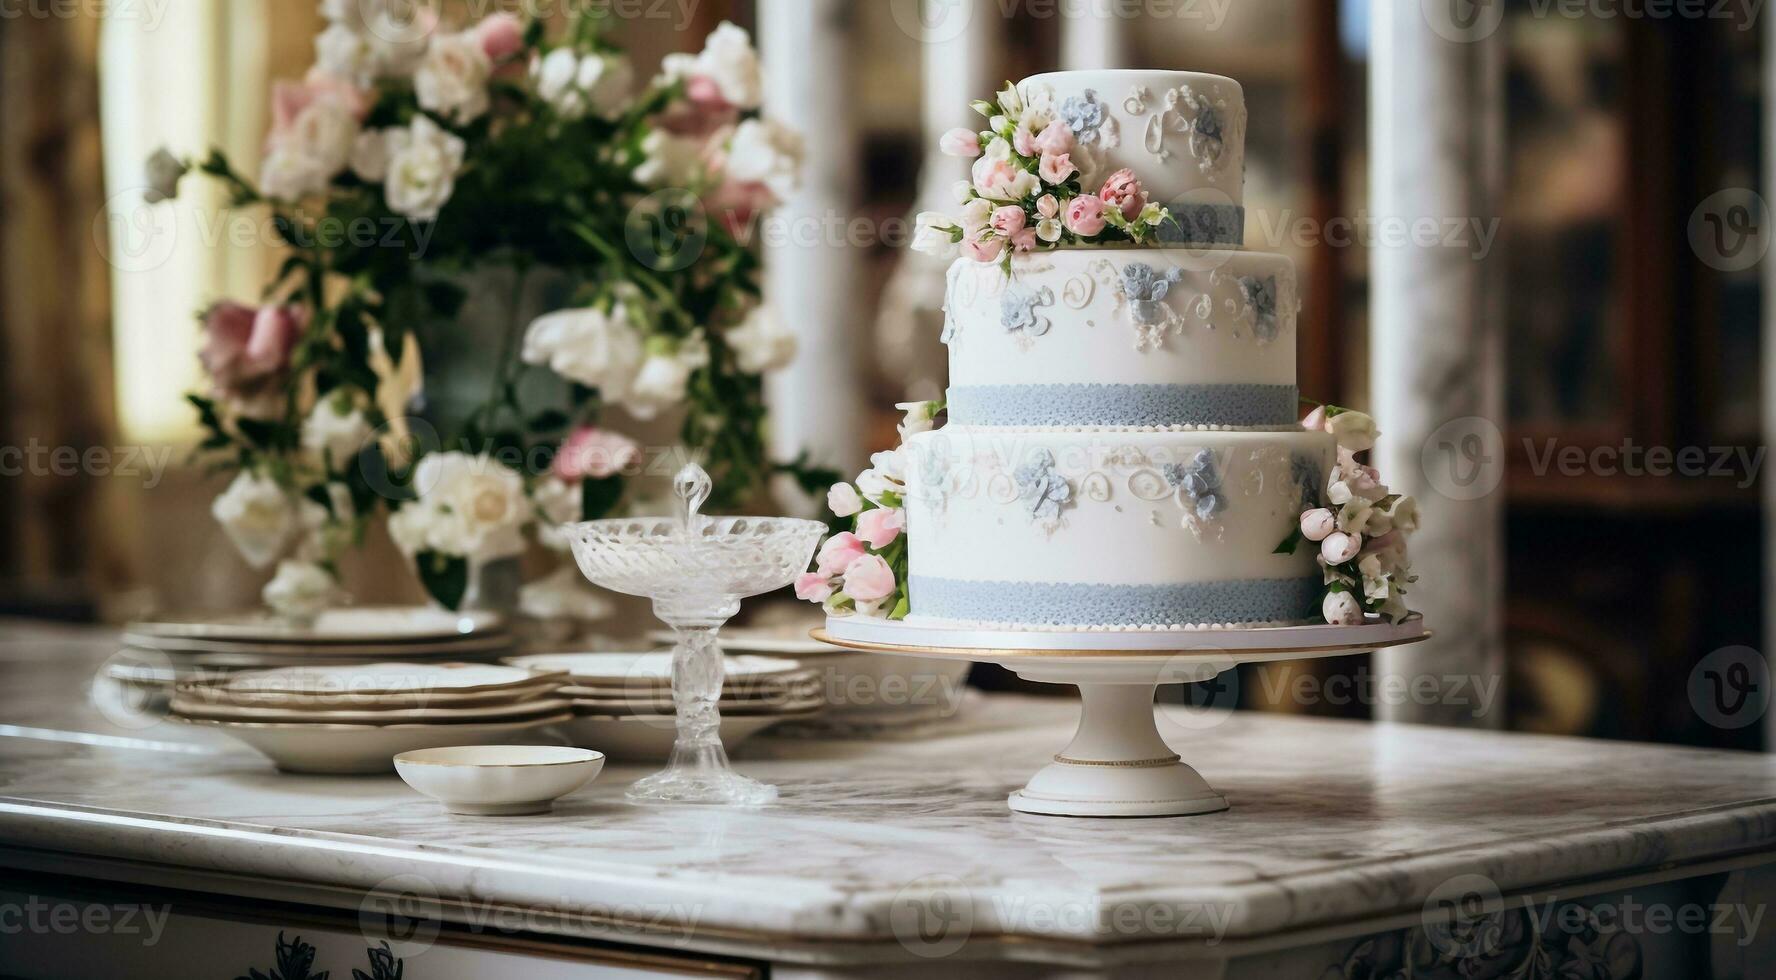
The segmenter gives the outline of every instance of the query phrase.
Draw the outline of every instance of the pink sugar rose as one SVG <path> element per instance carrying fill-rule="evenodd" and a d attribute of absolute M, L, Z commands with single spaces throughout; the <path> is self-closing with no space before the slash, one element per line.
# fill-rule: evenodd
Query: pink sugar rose
<path fill-rule="evenodd" d="M 865 555 L 856 559 L 844 570 L 844 591 L 854 599 L 863 602 L 876 602 L 894 593 L 897 585 L 893 571 L 883 558 L 877 555 Z"/>
<path fill-rule="evenodd" d="M 1022 208 L 1016 205 L 1005 205 L 1000 207 L 993 212 L 990 224 L 994 231 L 1008 238 L 1025 228 L 1026 222 L 1026 215 Z"/>
<path fill-rule="evenodd" d="M 1059 214 L 1059 203 L 1053 194 L 1044 194 L 1035 202 L 1038 215 L 1044 219 L 1053 219 Z"/>
<path fill-rule="evenodd" d="M 1322 405 L 1316 407 L 1301 420 L 1301 427 L 1307 431 L 1326 431 L 1326 408 Z"/>
<path fill-rule="evenodd" d="M 970 239 L 966 239 L 963 243 L 963 251 L 973 260 L 983 263 L 991 263 L 998 259 L 1005 246 L 1005 239 L 997 237 L 990 237 L 983 236 Z"/>
<path fill-rule="evenodd" d="M 1046 183 L 1053 185 L 1063 184 L 1077 169 L 1067 153 L 1045 153 L 1041 155 L 1039 166 L 1039 174 Z"/>
<path fill-rule="evenodd" d="M 1118 208 L 1126 220 L 1134 221 L 1148 202 L 1147 195 L 1141 183 L 1130 169 L 1124 168 L 1115 172 L 1105 181 L 1099 195 L 1108 206 Z"/>
<path fill-rule="evenodd" d="M 1107 223 L 1104 217 L 1105 205 L 1103 200 L 1094 195 L 1086 194 L 1073 198 L 1067 205 L 1064 222 L 1067 228 L 1075 234 L 1087 238 L 1094 237 L 1103 231 Z"/>
<path fill-rule="evenodd" d="M 1034 228 L 1026 227 L 1008 237 L 1014 252 L 1023 253 L 1033 251 L 1036 247 L 1038 239 L 1037 232 Z"/>
<path fill-rule="evenodd" d="M 581 426 L 573 431 L 562 444 L 554 460 L 552 470 L 556 477 L 567 483 L 577 483 L 587 478 L 602 479 L 622 471 L 633 464 L 639 457 L 639 446 L 632 440 L 620 434 L 590 426 Z"/>
<path fill-rule="evenodd" d="M 1069 126 L 1064 122 L 1056 120 L 1044 128 L 1034 141 L 1034 147 L 1040 154 L 1068 154 L 1075 147 L 1075 137 Z M 1032 153 L 1024 155 L 1033 156 L 1038 154 Z"/>
<path fill-rule="evenodd" d="M 473 33 L 482 50 L 490 62 L 497 63 L 517 53 L 523 46 L 523 24 L 516 16 L 505 12 L 497 12 L 488 16 L 475 26 Z"/>
<path fill-rule="evenodd" d="M 905 512 L 899 508 L 878 507 L 864 512 L 857 518 L 857 535 L 871 546 L 878 549 L 885 547 L 899 536 L 905 525 Z"/>
<path fill-rule="evenodd" d="M 867 550 L 865 543 L 855 534 L 848 532 L 842 532 L 828 538 L 819 551 L 816 562 L 816 568 L 821 574 L 829 576 L 842 573 L 851 563 L 864 555 Z"/>
<path fill-rule="evenodd" d="M 978 157 L 982 151 L 978 133 L 958 126 L 944 133 L 939 142 L 940 151 L 947 155 L 968 158 Z"/>
<path fill-rule="evenodd" d="M 795 583 L 795 592 L 798 599 L 813 602 L 823 602 L 833 594 L 833 586 L 829 577 L 818 572 L 805 572 L 798 577 Z"/>
<path fill-rule="evenodd" d="M 1041 152 L 1038 147 L 1036 134 L 1026 125 L 1019 125 L 1014 132 L 1012 144 L 1017 153 L 1026 157 L 1037 157 Z"/>

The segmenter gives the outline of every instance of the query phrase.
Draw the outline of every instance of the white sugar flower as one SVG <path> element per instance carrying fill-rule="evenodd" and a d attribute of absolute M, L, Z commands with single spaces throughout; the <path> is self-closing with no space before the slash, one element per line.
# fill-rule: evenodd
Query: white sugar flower
<path fill-rule="evenodd" d="M 301 443 L 304 448 L 323 460 L 333 471 L 344 470 L 369 440 L 373 431 L 362 409 L 348 403 L 343 412 L 336 398 L 322 398 L 314 407 L 302 424 Z"/>
<path fill-rule="evenodd" d="M 1365 413 L 1352 411 L 1345 411 L 1329 417 L 1327 421 L 1327 430 L 1334 436 L 1339 448 L 1355 452 L 1361 452 L 1374 446 L 1379 433 L 1373 419 Z"/>
<path fill-rule="evenodd" d="M 254 568 L 268 567 L 284 550 L 300 526 L 293 496 L 273 480 L 244 469 L 212 503 L 211 512 L 242 557 Z"/>
<path fill-rule="evenodd" d="M 489 106 L 488 84 L 493 66 L 479 39 L 469 31 L 438 36 L 431 44 L 414 75 L 414 88 L 418 103 L 422 108 L 458 123 L 470 122 L 484 114 Z"/>
<path fill-rule="evenodd" d="M 965 205 L 973 198 L 974 192 L 973 184 L 970 180 L 963 179 L 955 181 L 952 185 L 952 196 L 955 202 L 960 205 Z"/>
<path fill-rule="evenodd" d="M 958 244 L 952 237 L 957 226 L 945 215 L 934 211 L 925 211 L 918 214 L 915 221 L 915 231 L 911 246 L 912 250 L 942 258 L 952 258 L 959 250 Z"/>
<path fill-rule="evenodd" d="M 903 442 L 912 436 L 932 430 L 940 403 L 936 401 L 923 401 L 896 403 L 895 407 L 904 413 L 903 419 L 897 427 L 900 438 Z"/>
<path fill-rule="evenodd" d="M 526 363 L 546 366 L 568 380 L 599 390 L 606 400 L 619 401 L 626 396 L 642 363 L 644 352 L 642 335 L 631 325 L 619 302 L 610 313 L 594 307 L 560 310 L 538 318 L 529 325 L 524 338 L 521 356 Z"/>
<path fill-rule="evenodd" d="M 749 119 L 739 124 L 729 142 L 724 169 L 727 177 L 735 182 L 764 184 L 779 199 L 787 198 L 797 189 L 804 150 L 804 143 L 800 133 L 769 120 Z"/>
<path fill-rule="evenodd" d="M 638 372 L 628 394 L 620 401 L 624 408 L 636 418 L 645 420 L 653 418 L 662 410 L 676 406 L 684 401 L 689 380 L 694 372 L 708 364 L 708 347 L 705 339 L 698 333 L 669 347 L 658 338 Z"/>
<path fill-rule="evenodd" d="M 1015 85 L 1007 83 L 1007 86 L 996 94 L 998 106 L 1006 115 L 1011 116 L 1021 115 L 1024 108 L 1022 97 Z M 1001 127 L 995 126 L 995 131 Z"/>
<path fill-rule="evenodd" d="M 697 139 L 676 136 L 663 130 L 653 130 L 644 138 L 641 148 L 645 158 L 635 169 L 633 175 L 638 182 L 652 187 L 685 187 L 697 178 L 703 167 L 703 142 Z"/>
<path fill-rule="evenodd" d="M 1340 506 L 1337 517 L 1337 529 L 1348 534 L 1370 534 L 1371 519 L 1375 514 L 1373 506 L 1368 501 L 1361 498 L 1355 498 Z"/>
<path fill-rule="evenodd" d="M 1363 611 L 1356 597 L 1348 591 L 1329 592 L 1323 600 L 1322 615 L 1330 625 L 1361 625 L 1364 619 Z"/>
<path fill-rule="evenodd" d="M 350 81 L 362 87 L 370 85 L 379 73 L 377 53 L 369 40 L 348 24 L 336 21 L 323 30 L 314 41 L 316 68 L 325 74 Z"/>
<path fill-rule="evenodd" d="M 903 497 L 906 491 L 904 461 L 899 449 L 875 453 L 871 457 L 871 468 L 858 475 L 856 483 L 858 491 L 867 499 L 880 505 L 886 495 L 891 494 Z"/>
<path fill-rule="evenodd" d="M 1388 510 L 1388 515 L 1394 528 L 1400 531 L 1409 533 L 1417 530 L 1419 523 L 1419 511 L 1415 498 L 1405 495 L 1397 497 Z"/>
<path fill-rule="evenodd" d="M 740 324 L 727 330 L 723 336 L 735 353 L 738 366 L 746 373 L 759 373 L 780 369 L 793 360 L 797 349 L 797 336 L 785 329 L 772 308 L 763 304 L 753 308 Z"/>
<path fill-rule="evenodd" d="M 388 134 L 388 171 L 385 193 L 390 209 L 415 221 L 434 220 L 453 194 L 455 177 L 461 167 L 466 147 L 463 140 L 443 129 L 427 116 L 417 115 L 409 128 L 390 130 Z"/>
<path fill-rule="evenodd" d="M 417 468 L 413 481 L 420 497 L 403 505 L 389 520 L 389 533 L 401 550 L 410 557 L 427 551 L 465 558 L 472 562 L 481 563 L 518 555 L 525 549 L 521 528 L 531 519 L 532 511 L 525 496 L 523 481 L 518 472 L 487 456 L 473 456 L 459 452 L 438 452 L 424 457 Z"/>
<path fill-rule="evenodd" d="M 279 563 L 276 574 L 263 588 L 261 595 L 266 604 L 278 615 L 300 621 L 311 621 L 334 603 L 341 593 L 331 574 L 314 562 L 286 560 Z"/>
<path fill-rule="evenodd" d="M 537 95 L 561 115 L 570 118 L 576 118 L 585 111 L 585 99 L 577 84 L 580 57 L 570 48 L 558 48 L 532 61 L 531 75 Z"/>

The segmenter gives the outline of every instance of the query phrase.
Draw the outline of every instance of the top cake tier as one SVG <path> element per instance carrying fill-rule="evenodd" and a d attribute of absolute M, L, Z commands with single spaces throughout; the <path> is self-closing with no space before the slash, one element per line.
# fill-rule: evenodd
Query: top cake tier
<path fill-rule="evenodd" d="M 1240 83 L 1222 76 L 1186 71 L 1105 69 L 1043 73 L 1026 78 L 1016 86 L 1026 105 L 1050 98 L 1056 115 L 1072 128 L 1076 142 L 1073 161 L 1082 167 L 1082 184 L 1090 189 L 1121 168 L 1130 168 L 1145 185 L 1149 198 L 1171 209 L 1178 227 L 1166 229 L 1162 236 L 1167 241 L 1238 246 L 1243 242 L 1243 171 L 1247 112 Z"/>

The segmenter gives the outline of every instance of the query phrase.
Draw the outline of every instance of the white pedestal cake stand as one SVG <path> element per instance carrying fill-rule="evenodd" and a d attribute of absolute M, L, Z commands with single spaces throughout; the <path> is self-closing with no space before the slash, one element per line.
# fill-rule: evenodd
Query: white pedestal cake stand
<path fill-rule="evenodd" d="M 902 655 L 996 663 L 1031 681 L 1076 685 L 1081 691 L 1082 711 L 1078 729 L 1069 745 L 1008 799 L 1010 807 L 1019 812 L 1073 816 L 1171 816 L 1218 812 L 1229 804 L 1161 738 L 1155 722 L 1152 700 L 1158 684 L 1203 682 L 1239 664 L 1344 655 L 1421 641 L 1431 636 L 1418 617 L 1394 625 L 1375 620 L 1360 626 L 1310 626 L 1172 631 L 1006 630 L 942 627 L 861 617 L 831 617 L 814 638 L 848 648 Z"/>

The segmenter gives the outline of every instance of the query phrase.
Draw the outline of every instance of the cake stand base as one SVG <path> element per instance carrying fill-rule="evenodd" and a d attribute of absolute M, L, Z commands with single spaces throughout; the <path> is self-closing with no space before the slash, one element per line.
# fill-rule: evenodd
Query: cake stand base
<path fill-rule="evenodd" d="M 836 645 L 877 652 L 996 663 L 1031 681 L 1078 686 L 1082 704 L 1080 722 L 1070 743 L 1007 800 L 1012 810 L 1035 814 L 1083 817 L 1141 817 L 1207 814 L 1229 809 L 1228 801 L 1162 739 L 1155 720 L 1153 695 L 1160 684 L 1204 682 L 1239 664 L 1348 654 L 1419 641 L 1431 636 L 1420 620 L 1349 627 L 1315 626 L 1180 631 L 986 630 L 898 623 L 853 617 L 832 619 L 813 636 Z"/>

